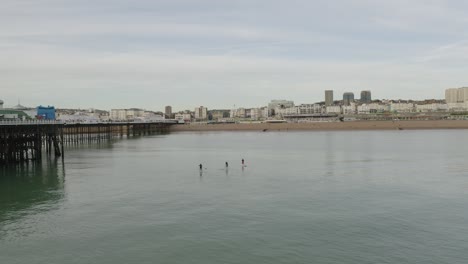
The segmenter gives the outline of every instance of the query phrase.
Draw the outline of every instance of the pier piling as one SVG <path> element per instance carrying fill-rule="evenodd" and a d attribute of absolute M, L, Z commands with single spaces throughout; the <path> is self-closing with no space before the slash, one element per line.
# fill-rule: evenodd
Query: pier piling
<path fill-rule="evenodd" d="M 65 144 L 72 145 L 99 143 L 103 141 L 107 141 L 117 137 L 141 135 L 150 135 L 156 133 L 160 133 L 169 131 L 169 126 L 176 122 L 172 121 L 161 120 L 163 121 L 148 123 L 126 122 L 90 123 L 64 123 L 57 121 L 0 121 L 0 165 L 16 163 L 34 160 L 40 160 L 44 153 L 48 156 L 60 157 L 64 158 Z"/>

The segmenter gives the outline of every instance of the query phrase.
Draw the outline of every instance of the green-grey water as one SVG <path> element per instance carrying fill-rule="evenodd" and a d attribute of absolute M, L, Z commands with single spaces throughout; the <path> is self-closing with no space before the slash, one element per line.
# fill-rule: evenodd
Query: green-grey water
<path fill-rule="evenodd" d="M 254 132 L 178 133 L 117 141 L 106 144 L 67 149 L 65 163 L 49 159 L 37 164 L 0 168 L 0 263 L 204 263 L 438 263 L 468 263 L 468 132 L 464 130 L 439 130 L 434 131 L 298 132 Z M 201 172 L 197 167 L 200 163 L 205 167 Z M 242 157 L 246 162 L 246 167 L 241 166 Z"/>

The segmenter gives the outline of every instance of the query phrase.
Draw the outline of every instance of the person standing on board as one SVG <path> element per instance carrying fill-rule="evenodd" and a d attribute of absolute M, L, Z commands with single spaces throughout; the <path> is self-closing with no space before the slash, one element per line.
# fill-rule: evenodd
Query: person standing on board
<path fill-rule="evenodd" d="M 225 167 L 228 168 L 228 162 L 226 160 L 225 165 Z"/>
<path fill-rule="evenodd" d="M 244 165 L 244 159 L 242 159 L 242 165 Z"/>
<path fill-rule="evenodd" d="M 202 164 L 199 164 L 200 171 L 201 170 L 202 170 L 203 167 Z"/>

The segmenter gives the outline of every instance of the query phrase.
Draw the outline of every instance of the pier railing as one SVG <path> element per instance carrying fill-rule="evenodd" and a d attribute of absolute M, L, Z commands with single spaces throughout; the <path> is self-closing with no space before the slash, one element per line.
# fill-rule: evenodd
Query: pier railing
<path fill-rule="evenodd" d="M 15 125 L 13 126 L 22 125 L 59 125 L 64 124 L 64 122 L 55 120 L 0 120 L 0 126 Z"/>
<path fill-rule="evenodd" d="M 158 123 L 165 124 L 176 124 L 178 120 L 169 120 L 165 120 L 143 121 L 102 121 L 96 122 L 84 121 L 80 121 L 72 120 L 74 121 L 52 120 L 0 120 L 0 126 L 5 125 L 65 125 L 86 124 L 90 125 L 109 124 L 160 124 Z"/>

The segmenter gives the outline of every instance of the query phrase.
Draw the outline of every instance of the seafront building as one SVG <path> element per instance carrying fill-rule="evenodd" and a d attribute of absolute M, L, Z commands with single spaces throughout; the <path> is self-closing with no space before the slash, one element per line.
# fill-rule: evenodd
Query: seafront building
<path fill-rule="evenodd" d="M 318 104 L 302 104 L 298 106 L 297 105 L 298 113 L 299 114 L 319 114 L 324 113 L 324 110 L 322 105 Z"/>
<path fill-rule="evenodd" d="M 208 111 L 207 107 L 201 106 L 200 107 L 196 107 L 194 113 L 195 113 L 194 115 L 195 119 L 199 121 L 206 120 L 208 119 Z"/>
<path fill-rule="evenodd" d="M 468 100 L 467 102 L 459 103 L 451 103 L 447 104 L 450 112 L 468 112 Z"/>
<path fill-rule="evenodd" d="M 289 115 L 305 115 L 320 114 L 325 112 L 323 106 L 319 104 L 302 104 L 297 106 L 289 107 L 290 108 L 277 109 L 277 116 L 282 117 Z"/>
<path fill-rule="evenodd" d="M 72 114 L 60 114 L 57 116 L 57 120 L 62 121 L 66 123 L 97 123 L 102 121 L 101 119 L 95 116 L 94 116 L 82 111 L 78 111 Z"/>
<path fill-rule="evenodd" d="M 166 119 L 165 118 L 165 114 L 161 112 L 147 111 L 145 111 L 143 115 L 143 116 L 136 118 L 136 121 L 149 122 L 154 122 L 162 120 Z"/>
<path fill-rule="evenodd" d="M 111 109 L 110 118 L 111 120 L 116 121 L 130 121 L 143 116 L 145 112 L 145 110 L 137 108 L 132 108 L 128 109 Z"/>
<path fill-rule="evenodd" d="M 175 114 L 175 119 L 178 120 L 179 123 L 190 123 L 192 119 L 192 116 L 190 112 L 188 111 L 184 111 L 186 112 L 180 112 Z"/>
<path fill-rule="evenodd" d="M 354 102 L 354 93 L 350 92 L 345 92 L 343 95 L 343 105 L 348 106 L 349 106 L 351 102 Z"/>
<path fill-rule="evenodd" d="M 229 113 L 229 117 L 232 121 L 236 120 L 255 121 L 263 120 L 268 118 L 268 107 L 262 107 L 260 108 L 239 108 L 231 109 Z"/>
<path fill-rule="evenodd" d="M 368 104 L 371 103 L 372 100 L 371 95 L 371 91 L 369 90 L 363 90 L 365 91 L 361 91 L 360 100 L 360 102 L 364 104 Z"/>
<path fill-rule="evenodd" d="M 461 88 L 450 88 L 445 90 L 445 99 L 448 106 L 449 111 L 458 112 L 468 111 L 468 87 L 463 87 Z"/>
<path fill-rule="evenodd" d="M 254 121 L 263 120 L 267 118 L 268 118 L 268 107 L 263 107 L 259 108 L 254 108 L 250 109 L 251 113 L 251 120 L 256 120 Z"/>
<path fill-rule="evenodd" d="M 238 118 L 242 119 L 246 118 L 246 109 L 244 108 L 238 108 L 236 109 L 232 109 L 230 112 L 230 118 Z"/>
<path fill-rule="evenodd" d="M 129 109 L 112 109 L 109 117 L 111 121 L 136 121 L 149 122 L 164 119 L 166 118 L 162 112 L 157 112 L 149 111 L 137 108 L 131 108 Z M 82 117 L 84 115 L 82 114 L 77 114 Z M 88 120 L 93 120 L 92 118 L 88 118 Z M 102 119 L 101 116 L 99 119 L 103 120 Z M 90 116 L 94 116 L 92 115 L 87 115 Z"/>
<path fill-rule="evenodd" d="M 391 103 L 390 106 L 390 110 L 391 112 L 404 113 L 410 113 L 415 111 L 415 108 L 413 103 Z"/>
<path fill-rule="evenodd" d="M 171 119 L 173 115 L 172 114 L 172 107 L 170 106 L 165 106 L 165 118 L 170 119 Z"/>
<path fill-rule="evenodd" d="M 390 105 L 386 104 L 370 103 L 372 104 L 364 104 L 357 106 L 357 113 L 360 114 L 371 114 L 389 112 L 390 110 Z"/>
<path fill-rule="evenodd" d="M 327 106 L 326 109 L 326 113 L 329 114 L 341 114 L 341 106 Z"/>
<path fill-rule="evenodd" d="M 447 104 L 459 103 L 458 102 L 458 88 L 450 88 L 445 90 L 445 99 Z"/>
<path fill-rule="evenodd" d="M 448 104 L 445 104 L 434 103 L 430 104 L 416 104 L 415 107 L 415 111 L 418 112 L 444 112 L 449 110 L 449 108 Z"/>
<path fill-rule="evenodd" d="M 57 116 L 57 120 L 63 121 L 69 123 L 77 122 L 82 123 L 87 123 L 108 122 L 110 119 L 110 113 L 107 111 L 95 109 L 91 108 L 86 110 L 78 109 L 57 109 L 56 112 Z"/>
<path fill-rule="evenodd" d="M 286 109 L 292 107 L 294 107 L 294 103 L 293 101 L 283 100 L 272 100 L 268 105 L 268 117 L 271 117 L 276 115 L 276 111 L 277 112 L 282 109 Z"/>
<path fill-rule="evenodd" d="M 464 87 L 460 88 L 452 88 L 446 89 L 445 94 L 446 103 L 448 104 L 457 103 L 463 103 L 468 102 L 468 87 Z"/>
<path fill-rule="evenodd" d="M 209 110 L 208 113 L 208 119 L 214 121 L 219 122 L 226 119 L 230 117 L 230 110 Z"/>
<path fill-rule="evenodd" d="M 356 114 L 357 110 L 357 105 L 353 102 L 352 102 L 348 105 L 346 105 L 342 106 L 342 114 L 347 115 L 352 115 Z"/>
<path fill-rule="evenodd" d="M 325 90 L 325 106 L 329 106 L 333 105 L 333 90 Z"/>

